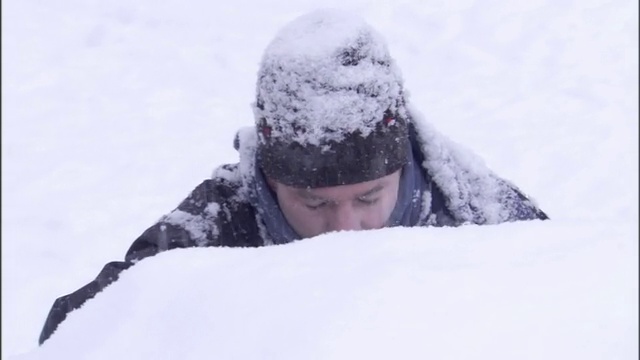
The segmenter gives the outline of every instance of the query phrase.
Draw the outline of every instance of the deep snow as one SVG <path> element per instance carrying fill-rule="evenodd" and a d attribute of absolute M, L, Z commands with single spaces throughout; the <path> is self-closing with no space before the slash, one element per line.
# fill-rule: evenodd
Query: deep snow
<path fill-rule="evenodd" d="M 638 204 L 638 3 L 633 1 L 375 1 L 235 1 L 231 3 L 130 1 L 10 1 L 2 3 L 2 173 L 2 356 L 32 351 L 53 299 L 85 285 L 108 260 L 121 259 L 133 238 L 170 210 L 219 164 L 238 160 L 231 143 L 238 126 L 251 125 L 256 73 L 263 50 L 281 26 L 304 12 L 320 6 L 336 6 L 358 11 L 384 36 L 402 72 L 412 102 L 438 130 L 482 157 L 490 168 L 531 195 L 553 221 L 451 229 L 414 229 L 363 235 L 329 235 L 304 243 L 239 252 L 221 249 L 190 250 L 149 259 L 66 321 L 48 346 L 27 355 L 58 358 L 63 344 L 73 344 L 73 336 L 104 335 L 75 351 L 110 356 L 133 344 L 154 345 L 172 334 L 172 326 L 155 326 L 153 336 L 128 343 L 124 335 L 139 331 L 169 309 L 193 306 L 193 312 L 169 325 L 186 329 L 189 321 L 196 323 L 191 337 L 181 334 L 182 348 L 191 343 L 194 358 L 235 350 L 247 355 L 265 348 L 260 357 L 292 358 L 310 349 L 319 349 L 308 357 L 341 358 L 362 350 L 366 354 L 445 354 L 478 357 L 482 348 L 494 355 L 497 347 L 506 348 L 503 356 L 524 351 L 527 336 L 545 345 L 530 353 L 553 356 L 552 349 L 586 358 L 638 358 L 637 281 Z M 257 274 L 255 281 L 223 284 L 231 291 L 219 306 L 234 302 L 232 294 L 250 295 L 277 281 L 284 271 L 290 277 L 281 294 L 267 291 L 261 308 L 227 307 L 229 317 L 219 317 L 215 293 L 184 279 L 199 271 L 222 272 L 225 264 L 245 264 Z M 324 327 L 297 348 L 266 331 L 279 323 L 300 341 L 309 309 Z M 296 307 L 295 295 L 307 300 L 313 293 L 291 291 L 296 284 L 304 290 L 314 273 L 326 281 L 317 287 L 326 300 Z M 232 321 L 244 314 L 256 327 L 249 330 L 258 347 L 240 347 L 234 336 L 246 329 Z M 142 311 L 135 302 L 125 308 L 132 296 L 152 298 L 164 295 L 146 315 L 126 317 L 126 311 Z M 474 322 L 462 331 L 418 300 L 445 308 L 455 319 Z M 522 253 L 510 253 L 515 243 L 529 250 L 530 268 L 503 261 L 500 254 L 522 260 Z M 335 254 L 350 254 L 364 260 L 354 272 L 341 276 L 349 263 Z M 152 268 L 164 273 L 168 289 L 159 289 L 147 271 Z M 309 271 L 296 271 L 296 258 L 312 259 L 319 257 Z M 208 328 L 216 319 L 237 327 L 230 333 Z M 207 338 L 230 335 L 226 347 L 214 347 Z M 465 267 L 458 255 L 489 262 Z M 541 303 L 522 302 L 534 292 L 546 300 Z M 403 347 L 387 348 L 389 331 Z M 379 260 L 388 251 L 406 260 Z M 431 298 L 415 282 L 445 297 Z M 151 286 L 132 294 L 128 289 L 138 283 Z M 483 277 L 498 278 L 492 286 L 481 287 Z M 186 277 L 171 279 L 167 266 Z M 292 322 L 274 321 L 284 311 Z M 438 242 L 422 241 L 426 235 L 437 234 Z M 195 308 L 213 317 L 199 319 Z M 585 313 L 590 323 L 574 321 Z M 94 325 L 116 319 L 111 327 Z M 369 316 L 382 308 L 379 318 Z M 265 263 L 253 264 L 258 255 Z"/>
<path fill-rule="evenodd" d="M 612 231 L 610 224 L 579 225 L 537 221 L 499 226 L 429 229 L 386 229 L 370 232 L 330 234 L 291 244 L 255 249 L 212 248 L 169 251 L 140 262 L 100 295 L 70 316 L 41 348 L 15 360 L 52 359 L 373 359 L 630 359 L 637 354 L 637 263 L 638 243 L 630 240 L 634 233 L 624 226 Z"/>

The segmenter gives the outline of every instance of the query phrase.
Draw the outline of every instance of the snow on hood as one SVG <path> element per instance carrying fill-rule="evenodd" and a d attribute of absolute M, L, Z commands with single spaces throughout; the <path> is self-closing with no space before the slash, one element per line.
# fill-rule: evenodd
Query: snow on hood
<path fill-rule="evenodd" d="M 256 122 L 271 127 L 271 138 L 279 137 L 302 144 L 318 145 L 331 140 L 340 141 L 345 133 L 360 131 L 364 137 L 371 132 L 386 110 L 398 111 L 402 103 L 402 81 L 400 72 L 390 55 L 382 37 L 360 17 L 343 11 L 323 9 L 300 16 L 282 28 L 265 50 L 258 75 L 256 94 L 256 101 L 253 105 Z"/>

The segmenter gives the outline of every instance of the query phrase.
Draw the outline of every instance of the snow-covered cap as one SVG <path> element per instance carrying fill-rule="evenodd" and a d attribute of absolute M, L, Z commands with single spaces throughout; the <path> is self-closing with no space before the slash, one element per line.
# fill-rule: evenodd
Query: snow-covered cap
<path fill-rule="evenodd" d="M 299 17 L 281 29 L 265 50 L 258 75 L 254 112 L 258 134 L 258 157 L 260 166 L 267 176 L 285 184 L 298 187 L 320 187 L 350 184 L 373 180 L 392 173 L 401 168 L 408 160 L 408 127 L 402 85 L 402 78 L 381 36 L 361 18 L 348 12 L 326 9 L 312 12 Z"/>

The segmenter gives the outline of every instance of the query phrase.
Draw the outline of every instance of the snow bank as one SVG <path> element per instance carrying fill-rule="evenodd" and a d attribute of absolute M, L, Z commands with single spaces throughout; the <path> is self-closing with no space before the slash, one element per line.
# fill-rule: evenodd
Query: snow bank
<path fill-rule="evenodd" d="M 169 251 L 142 261 L 122 275 L 121 279 L 70 315 L 48 342 L 36 350 L 12 360 L 59 359 L 376 359 L 632 359 L 638 356 L 638 255 L 637 229 L 629 224 L 579 224 L 535 221 L 494 226 L 467 226 L 459 228 L 398 228 L 364 232 L 334 233 L 286 245 L 261 248 L 206 248 Z"/>

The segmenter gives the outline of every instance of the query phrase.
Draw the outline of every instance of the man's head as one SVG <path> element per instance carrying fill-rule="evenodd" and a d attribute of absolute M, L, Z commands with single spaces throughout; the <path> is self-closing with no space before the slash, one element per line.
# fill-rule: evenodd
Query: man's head
<path fill-rule="evenodd" d="M 281 209 L 287 221 L 299 235 L 306 238 L 333 231 L 378 229 L 385 226 L 396 204 L 400 180 L 400 169 L 393 173 L 374 180 L 352 184 L 318 188 L 302 188 L 289 186 L 270 179 L 269 184 L 274 191 Z"/>
<path fill-rule="evenodd" d="M 381 37 L 359 17 L 333 10 L 321 10 L 299 17 L 282 29 L 266 49 L 259 72 L 254 110 L 258 135 L 258 162 L 277 197 L 281 208 L 288 221 L 299 234 L 306 237 L 333 230 L 378 228 L 384 226 L 395 205 L 401 168 L 408 162 L 410 150 L 401 76 Z M 366 202 L 374 193 L 377 200 L 372 204 Z"/>

